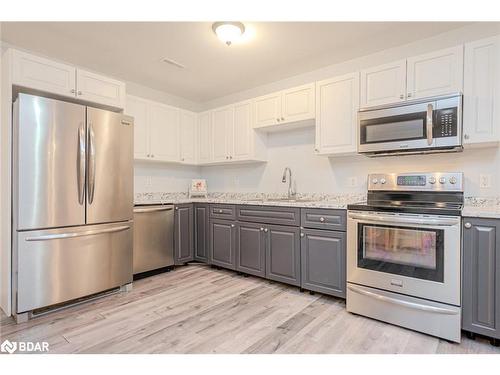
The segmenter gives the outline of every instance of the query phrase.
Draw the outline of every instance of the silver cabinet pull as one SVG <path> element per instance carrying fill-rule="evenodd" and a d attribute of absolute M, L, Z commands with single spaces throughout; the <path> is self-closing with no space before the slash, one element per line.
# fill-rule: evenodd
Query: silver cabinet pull
<path fill-rule="evenodd" d="M 26 241 L 44 241 L 58 239 L 63 239 L 79 237 L 95 235 L 101 234 L 118 232 L 130 229 L 130 226 L 126 225 L 125 226 L 96 230 L 91 230 L 79 232 L 71 232 L 56 234 L 43 235 L 35 237 L 30 237 L 26 238 Z"/>
<path fill-rule="evenodd" d="M 263 229 L 261 226 L 260 231 L 264 231 L 264 227 Z"/>
<path fill-rule="evenodd" d="M 281 121 L 284 121 L 286 119 L 283 117 L 281 117 Z"/>
<path fill-rule="evenodd" d="M 81 92 L 80 90 L 76 93 L 81 96 L 82 94 L 82 90 Z"/>
<path fill-rule="evenodd" d="M 280 118 L 275 119 L 278 121 L 276 122 L 280 122 Z"/>
<path fill-rule="evenodd" d="M 219 213 L 223 213 L 223 210 L 221 209 L 220 208 Z"/>
<path fill-rule="evenodd" d="M 300 237 L 304 237 L 305 236 L 304 233 L 300 233 Z"/>
<path fill-rule="evenodd" d="M 400 97 L 400 99 L 404 99 L 404 94 L 401 94 Z"/>
<path fill-rule="evenodd" d="M 178 210 L 180 208 L 176 206 L 175 209 L 176 210 Z"/>
<path fill-rule="evenodd" d="M 88 135 L 89 152 L 88 167 L 88 198 L 89 204 L 92 204 L 94 196 L 95 186 L 95 175 L 96 155 L 95 142 L 94 140 L 95 136 L 93 128 L 92 122 L 89 121 L 88 126 L 89 124 Z"/>
<path fill-rule="evenodd" d="M 173 209 L 173 207 L 171 206 L 166 206 L 164 207 L 146 208 L 134 208 L 133 212 L 136 213 L 144 213 L 160 211 L 168 211 Z"/>
<path fill-rule="evenodd" d="M 235 226 L 235 224 L 231 224 L 231 228 L 234 228 Z"/>
<path fill-rule="evenodd" d="M 78 178 L 78 196 L 79 202 L 82 206 L 84 204 L 85 192 L 85 161 L 86 157 L 85 132 L 84 124 L 81 123 L 78 130 L 78 145 L 79 149 L 78 156 L 78 172 L 77 170 Z"/>
<path fill-rule="evenodd" d="M 469 139 L 469 135 L 468 134 L 464 134 L 464 139 L 468 140 Z"/>
<path fill-rule="evenodd" d="M 413 94 L 409 93 L 408 92 L 407 97 L 411 97 L 412 95 Z"/>
<path fill-rule="evenodd" d="M 428 145 L 431 145 L 433 141 L 433 106 L 430 102 L 427 107 L 426 125 L 427 141 Z"/>
<path fill-rule="evenodd" d="M 74 94 L 75 92 L 76 94 L 76 90 L 74 88 L 69 91 Z"/>
<path fill-rule="evenodd" d="M 324 217 L 320 217 L 319 221 L 322 222 L 326 221 L 325 220 L 325 218 Z"/>
<path fill-rule="evenodd" d="M 470 229 L 472 226 L 473 225 L 469 222 L 466 222 L 464 225 L 465 228 Z"/>
<path fill-rule="evenodd" d="M 265 228 L 264 231 L 265 232 L 267 233 L 268 232 L 268 228 Z"/>

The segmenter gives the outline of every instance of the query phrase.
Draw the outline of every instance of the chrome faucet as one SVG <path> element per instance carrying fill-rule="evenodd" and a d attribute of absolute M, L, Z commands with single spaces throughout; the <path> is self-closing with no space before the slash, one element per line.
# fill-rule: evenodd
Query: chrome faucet
<path fill-rule="evenodd" d="M 286 166 L 283 173 L 282 182 L 285 183 L 287 182 L 287 172 L 289 173 L 288 188 L 288 199 L 291 199 L 295 198 L 296 193 L 293 191 L 292 186 L 292 173 L 290 168 Z"/>

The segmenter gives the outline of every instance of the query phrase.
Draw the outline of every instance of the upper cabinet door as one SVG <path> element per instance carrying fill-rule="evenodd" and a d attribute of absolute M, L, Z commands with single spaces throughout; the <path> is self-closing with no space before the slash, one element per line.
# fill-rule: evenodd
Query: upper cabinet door
<path fill-rule="evenodd" d="M 496 142 L 500 141 L 500 37 L 494 37 L 465 44 L 464 88 L 464 144 L 474 144 Z"/>
<path fill-rule="evenodd" d="M 180 114 L 180 158 L 181 162 L 188 164 L 196 164 L 196 147 L 195 147 L 197 136 L 196 128 L 196 124 L 197 118 L 195 113 L 186 111 L 181 111 Z"/>
<path fill-rule="evenodd" d="M 246 101 L 248 102 L 239 103 L 234 106 L 233 144 L 233 158 L 236 160 L 247 159 L 252 155 L 253 151 L 252 149 L 253 141 L 252 114 L 252 102 Z"/>
<path fill-rule="evenodd" d="M 360 97 L 361 107 L 368 107 L 400 102 L 405 100 L 406 86 L 406 60 L 395 61 L 395 62 L 367 69 L 361 71 L 361 90 Z"/>
<path fill-rule="evenodd" d="M 127 96 L 125 112 L 128 115 L 134 117 L 134 159 L 146 159 L 148 156 L 149 141 L 148 128 L 148 122 L 147 114 L 148 102 L 139 98 L 131 96 Z"/>
<path fill-rule="evenodd" d="M 209 112 L 205 112 L 198 115 L 198 159 L 199 163 L 210 163 L 212 160 L 212 131 L 211 127 L 212 119 L 212 113 L 210 110 Z"/>
<path fill-rule="evenodd" d="M 76 71 L 75 67 L 25 53 L 17 50 L 13 50 L 13 84 L 16 85 L 39 90 L 69 97 L 76 97 Z"/>
<path fill-rule="evenodd" d="M 232 135 L 234 108 L 231 106 L 217 109 L 213 111 L 212 130 L 212 151 L 213 161 L 217 162 L 224 161 L 229 161 L 232 157 Z"/>
<path fill-rule="evenodd" d="M 111 78 L 90 72 L 81 69 L 77 69 L 77 97 L 84 100 L 118 108 L 124 108 L 125 100 L 125 83 Z"/>
<path fill-rule="evenodd" d="M 282 108 L 280 122 L 292 122 L 313 119 L 315 115 L 315 83 L 305 85 L 282 91 L 282 95 L 281 104 Z"/>
<path fill-rule="evenodd" d="M 452 48 L 446 49 L 419 56 L 408 58 L 407 62 L 408 66 L 407 71 L 407 99 L 422 98 L 452 93 L 461 92 L 463 87 L 463 46 L 459 46 Z"/>
<path fill-rule="evenodd" d="M 153 160 L 178 162 L 180 158 L 179 147 L 179 109 L 156 103 L 151 103 L 148 115 L 149 119 L 150 145 L 150 156 Z"/>
<path fill-rule="evenodd" d="M 258 128 L 278 124 L 281 120 L 281 92 L 277 92 L 272 94 L 260 97 L 255 99 L 255 123 L 254 127 Z"/>
<path fill-rule="evenodd" d="M 357 113 L 359 106 L 359 72 L 345 75 L 322 81 L 316 83 L 316 95 L 317 99 L 316 108 L 316 152 L 322 154 L 336 154 L 355 153 L 357 150 Z"/>

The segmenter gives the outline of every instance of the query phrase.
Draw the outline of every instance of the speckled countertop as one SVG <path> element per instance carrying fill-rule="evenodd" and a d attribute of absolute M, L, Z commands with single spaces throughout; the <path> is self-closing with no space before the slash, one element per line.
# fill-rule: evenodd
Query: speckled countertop
<path fill-rule="evenodd" d="M 168 203 L 178 204 L 195 202 L 204 203 L 237 204 L 297 207 L 332 208 L 335 209 L 345 209 L 348 204 L 360 202 L 365 200 L 366 196 L 362 194 L 346 194 L 342 195 L 313 193 L 309 194 L 297 194 L 298 201 L 282 201 L 274 199 L 285 199 L 286 195 L 276 194 L 254 193 L 209 193 L 208 198 L 188 198 L 187 193 L 138 193 L 135 197 L 135 204 L 170 204 Z"/>
<path fill-rule="evenodd" d="M 204 203 L 237 204 L 259 205 L 276 206 L 345 209 L 348 204 L 362 202 L 366 200 L 365 194 L 323 194 L 319 193 L 297 194 L 298 201 L 295 202 L 274 200 L 287 198 L 282 194 L 250 193 L 209 193 L 208 198 L 189 198 L 187 193 L 169 193 L 160 192 L 156 193 L 138 193 L 135 197 L 135 204 L 177 204 L 197 202 Z M 500 197 L 487 198 L 475 197 L 466 197 L 464 207 L 462 212 L 462 216 L 467 217 L 500 218 Z"/>
<path fill-rule="evenodd" d="M 466 197 L 464 207 L 462 211 L 462 216 L 467 217 L 495 218 L 500 219 L 500 197 L 489 198 L 471 197 Z"/>

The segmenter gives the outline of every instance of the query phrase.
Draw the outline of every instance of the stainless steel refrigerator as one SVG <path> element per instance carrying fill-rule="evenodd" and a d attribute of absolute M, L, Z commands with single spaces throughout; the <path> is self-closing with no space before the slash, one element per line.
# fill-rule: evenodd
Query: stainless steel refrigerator
<path fill-rule="evenodd" d="M 16 314 L 20 314 L 93 294 L 127 284 L 132 281 L 133 240 L 132 236 L 133 200 L 133 119 L 125 115 L 78 104 L 20 93 L 14 104 L 13 135 L 13 301 Z"/>

